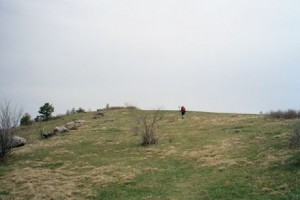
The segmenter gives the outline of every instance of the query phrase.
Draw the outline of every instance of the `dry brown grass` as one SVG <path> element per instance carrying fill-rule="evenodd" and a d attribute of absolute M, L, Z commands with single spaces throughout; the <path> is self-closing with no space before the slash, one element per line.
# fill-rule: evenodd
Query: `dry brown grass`
<path fill-rule="evenodd" d="M 3 180 L 2 185 L 3 188 L 10 192 L 10 197 L 16 199 L 37 199 L 35 200 L 44 199 L 85 199 L 97 195 L 92 191 L 93 186 L 104 187 L 114 183 L 122 183 L 127 182 L 135 178 L 140 172 L 127 166 L 123 168 L 121 163 L 117 165 L 112 165 L 97 167 L 86 165 L 82 167 L 72 167 L 72 163 L 65 163 L 62 167 L 54 169 L 42 168 L 45 164 L 49 163 L 49 159 L 45 162 L 27 163 L 32 167 L 27 167 L 12 171 L 6 174 Z"/>
<path fill-rule="evenodd" d="M 181 156 L 185 159 L 190 160 L 190 159 L 199 162 L 201 166 L 213 166 L 224 165 L 228 166 L 237 164 L 238 160 L 230 158 L 228 155 L 228 152 L 232 151 L 237 148 L 241 148 L 241 143 L 240 143 L 238 138 L 232 138 L 230 139 L 225 139 L 221 141 L 217 144 L 211 145 L 207 145 L 202 148 L 198 150 L 184 151 Z"/>

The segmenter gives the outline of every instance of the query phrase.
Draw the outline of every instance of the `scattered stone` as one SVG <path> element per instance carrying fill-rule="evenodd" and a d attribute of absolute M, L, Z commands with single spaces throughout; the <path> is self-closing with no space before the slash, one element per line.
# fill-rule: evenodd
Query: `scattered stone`
<path fill-rule="evenodd" d="M 278 189 L 281 190 L 287 191 L 288 189 L 288 184 L 284 184 L 280 186 L 279 185 Z"/>
<path fill-rule="evenodd" d="M 219 173 L 220 172 L 223 172 L 226 168 L 222 166 L 218 168 Z"/>
<path fill-rule="evenodd" d="M 241 131 L 241 129 L 235 129 L 235 133 L 240 133 Z"/>
<path fill-rule="evenodd" d="M 261 192 L 268 193 L 272 191 L 270 188 L 264 187 L 261 189 L 263 191 Z"/>
<path fill-rule="evenodd" d="M 101 116 L 104 116 L 104 113 L 100 112 L 95 115 Z"/>

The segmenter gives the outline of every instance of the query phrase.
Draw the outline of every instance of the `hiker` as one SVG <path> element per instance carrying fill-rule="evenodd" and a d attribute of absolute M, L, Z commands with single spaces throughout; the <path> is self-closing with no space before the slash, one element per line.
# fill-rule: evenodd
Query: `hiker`
<path fill-rule="evenodd" d="M 181 114 L 183 120 L 184 119 L 184 115 L 186 111 L 186 110 L 184 106 L 182 106 L 181 105 L 180 110 Z"/>

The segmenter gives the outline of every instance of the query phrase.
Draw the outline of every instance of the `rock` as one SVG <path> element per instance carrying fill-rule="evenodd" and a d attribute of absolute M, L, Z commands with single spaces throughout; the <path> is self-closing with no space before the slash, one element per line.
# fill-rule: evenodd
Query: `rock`
<path fill-rule="evenodd" d="M 60 133 L 67 132 L 70 130 L 68 129 L 64 126 L 59 126 L 61 127 L 55 127 L 54 131 L 52 132 L 56 133 Z"/>
<path fill-rule="evenodd" d="M 67 123 L 65 126 L 68 130 L 77 130 L 78 128 L 79 127 L 83 125 L 83 124 L 87 122 L 84 120 L 75 120 L 75 121 Z"/>
<path fill-rule="evenodd" d="M 287 185 L 286 183 L 278 187 L 279 191 L 280 190 L 288 191 L 288 187 L 289 189 L 288 184 Z"/>
<path fill-rule="evenodd" d="M 57 134 L 58 133 L 68 132 L 70 130 L 76 130 L 86 122 L 85 120 L 75 120 L 75 121 L 67 123 L 65 126 L 58 126 L 54 128 L 53 132 L 44 133 L 40 133 L 42 138 L 46 139 Z"/>
<path fill-rule="evenodd" d="M 84 120 L 76 120 L 75 123 L 81 125 L 82 125 L 87 122 Z"/>
<path fill-rule="evenodd" d="M 272 191 L 270 188 L 264 187 L 260 190 L 264 193 L 268 193 Z"/>
<path fill-rule="evenodd" d="M 218 171 L 222 172 L 222 170 L 223 172 L 226 168 L 222 166 L 218 168 Z"/>
<path fill-rule="evenodd" d="M 15 148 L 17 147 L 24 146 L 26 143 L 26 139 L 22 137 L 17 136 L 13 136 L 11 139 L 11 140 L 10 144 L 11 148 Z"/>
<path fill-rule="evenodd" d="M 235 133 L 240 133 L 241 131 L 241 129 L 235 129 Z"/>
<path fill-rule="evenodd" d="M 56 134 L 57 133 L 51 132 L 47 132 L 49 133 L 42 133 L 42 137 L 45 139 L 46 139 Z"/>
<path fill-rule="evenodd" d="M 66 124 L 65 127 L 69 130 L 76 130 L 78 128 L 75 123 L 76 122 L 70 122 Z"/>

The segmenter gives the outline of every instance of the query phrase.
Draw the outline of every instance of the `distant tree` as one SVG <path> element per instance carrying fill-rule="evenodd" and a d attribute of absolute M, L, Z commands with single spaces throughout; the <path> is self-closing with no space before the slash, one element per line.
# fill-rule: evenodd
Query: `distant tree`
<path fill-rule="evenodd" d="M 77 113 L 75 108 L 72 108 L 71 112 L 71 116 L 72 115 Z"/>
<path fill-rule="evenodd" d="M 0 160 L 4 159 L 11 151 L 11 146 L 12 138 L 14 135 L 17 129 L 16 128 L 18 124 L 23 112 L 23 108 L 15 109 L 17 108 L 12 109 L 10 102 L 6 102 L 2 105 L 0 105 Z"/>
<path fill-rule="evenodd" d="M 82 108 L 81 107 L 77 110 L 75 111 L 78 113 L 85 113 L 86 111 Z"/>
<path fill-rule="evenodd" d="M 24 114 L 20 121 L 20 125 L 22 126 L 31 125 L 32 124 L 31 115 L 27 113 L 25 113 L 25 116 Z"/>
<path fill-rule="evenodd" d="M 66 113 L 67 116 L 70 116 L 71 115 L 71 111 L 69 110 L 67 110 Z"/>
<path fill-rule="evenodd" d="M 39 113 L 42 115 L 45 120 L 49 120 L 51 118 L 51 114 L 54 112 L 54 108 L 51 104 L 47 103 L 46 103 L 41 107 L 40 108 Z"/>

